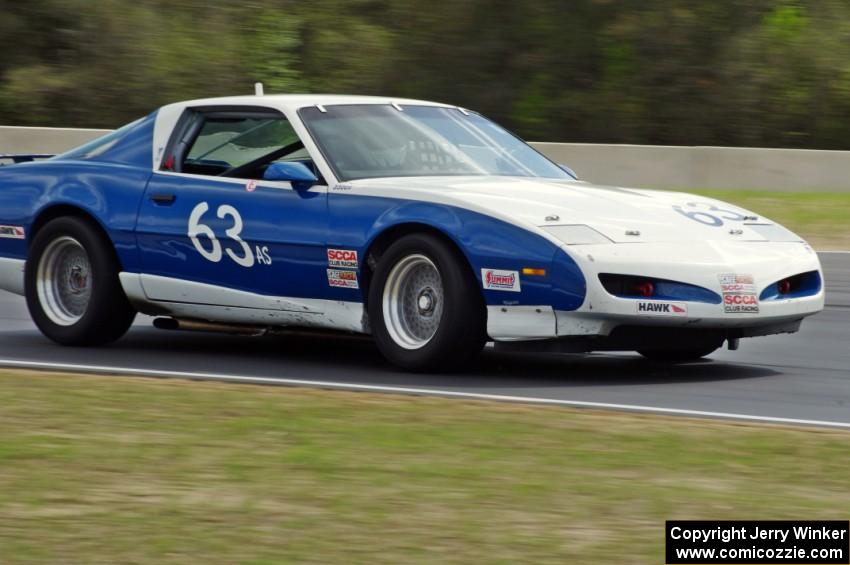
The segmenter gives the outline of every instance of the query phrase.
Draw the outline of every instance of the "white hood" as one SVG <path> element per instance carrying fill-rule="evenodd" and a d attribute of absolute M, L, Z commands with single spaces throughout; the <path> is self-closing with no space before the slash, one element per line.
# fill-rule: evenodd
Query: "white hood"
<path fill-rule="evenodd" d="M 631 243 L 648 242 L 715 241 L 767 241 L 763 230 L 755 229 L 750 224 L 773 224 L 773 222 L 741 208 L 704 197 L 682 193 L 597 186 L 582 182 L 510 177 L 448 177 L 442 176 L 359 180 L 350 183 L 357 193 L 435 202 L 454 205 L 527 226 L 587 225 L 615 242 Z M 708 213 L 717 220 L 705 215 L 694 216 L 698 212 Z"/>

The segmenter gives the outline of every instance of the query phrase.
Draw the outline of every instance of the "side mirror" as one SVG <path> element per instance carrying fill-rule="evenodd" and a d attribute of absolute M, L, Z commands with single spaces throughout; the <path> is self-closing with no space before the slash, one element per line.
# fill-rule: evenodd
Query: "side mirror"
<path fill-rule="evenodd" d="M 318 182 L 317 176 L 305 165 L 299 162 L 277 162 L 269 165 L 266 170 L 263 176 L 264 180 L 273 181 L 289 181 L 292 185 L 293 189 L 300 191 L 308 190 Z"/>
<path fill-rule="evenodd" d="M 566 165 L 562 164 L 558 164 L 558 166 L 574 179 L 579 180 L 577 175 L 571 168 Z"/>

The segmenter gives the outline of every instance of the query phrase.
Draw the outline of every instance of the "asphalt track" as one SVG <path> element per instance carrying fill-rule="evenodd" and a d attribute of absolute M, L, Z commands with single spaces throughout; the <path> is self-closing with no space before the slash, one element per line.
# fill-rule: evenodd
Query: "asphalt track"
<path fill-rule="evenodd" d="M 126 337 L 111 346 L 94 349 L 65 348 L 49 342 L 36 331 L 22 298 L 0 291 L 0 365 L 73 370 L 77 371 L 234 381 L 439 395 L 461 398 L 483 398 L 553 404 L 829 426 L 850 429 L 850 253 L 821 254 L 827 281 L 827 310 L 805 321 L 799 334 L 742 340 L 740 351 L 718 351 L 707 360 L 675 367 L 652 364 L 633 354 L 551 355 L 506 354 L 488 349 L 473 372 L 454 375 L 424 375 L 401 373 L 385 363 L 370 340 L 344 337 L 289 335 L 255 338 L 155 330 L 147 318 L 140 318 Z"/>

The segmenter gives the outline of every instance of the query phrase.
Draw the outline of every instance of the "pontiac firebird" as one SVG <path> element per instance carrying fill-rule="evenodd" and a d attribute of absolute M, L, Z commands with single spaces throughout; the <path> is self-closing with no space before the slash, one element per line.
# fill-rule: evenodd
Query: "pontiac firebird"
<path fill-rule="evenodd" d="M 734 350 L 742 338 L 797 331 L 803 319 L 824 308 L 824 285 L 818 256 L 800 237 L 772 221 L 724 202 L 680 193 L 598 186 L 580 181 L 568 167 L 554 163 L 510 133 L 475 112 L 451 105 L 412 100 L 342 96 L 291 95 L 218 98 L 175 103 L 79 148 L 48 159 L 13 157 L 17 164 L 0 167 L 0 288 L 24 295 L 34 322 L 46 337 L 65 345 L 96 345 L 115 341 L 126 333 L 137 312 L 155 316 L 156 327 L 259 334 L 285 327 L 319 328 L 371 334 L 386 359 L 410 370 L 447 370 L 472 361 L 488 341 L 507 349 L 557 352 L 634 351 L 659 362 L 697 360 L 727 343 Z"/>

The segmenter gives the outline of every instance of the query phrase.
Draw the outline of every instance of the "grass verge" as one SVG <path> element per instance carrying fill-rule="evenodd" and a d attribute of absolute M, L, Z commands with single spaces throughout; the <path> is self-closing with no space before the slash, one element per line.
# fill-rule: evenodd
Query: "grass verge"
<path fill-rule="evenodd" d="M 686 191 L 726 201 L 740 206 L 776 221 L 802 236 L 818 250 L 850 250 L 850 193 L 832 193 L 802 192 L 794 193 L 755 191 L 686 190 Z"/>
<path fill-rule="evenodd" d="M 663 563 L 663 520 L 679 518 L 732 519 L 845 519 L 850 505 L 850 434 L 837 432 L 455 400 L 206 383 L 11 372 L 0 374 L 0 562 L 125 563 L 405 563 L 410 562 Z"/>

